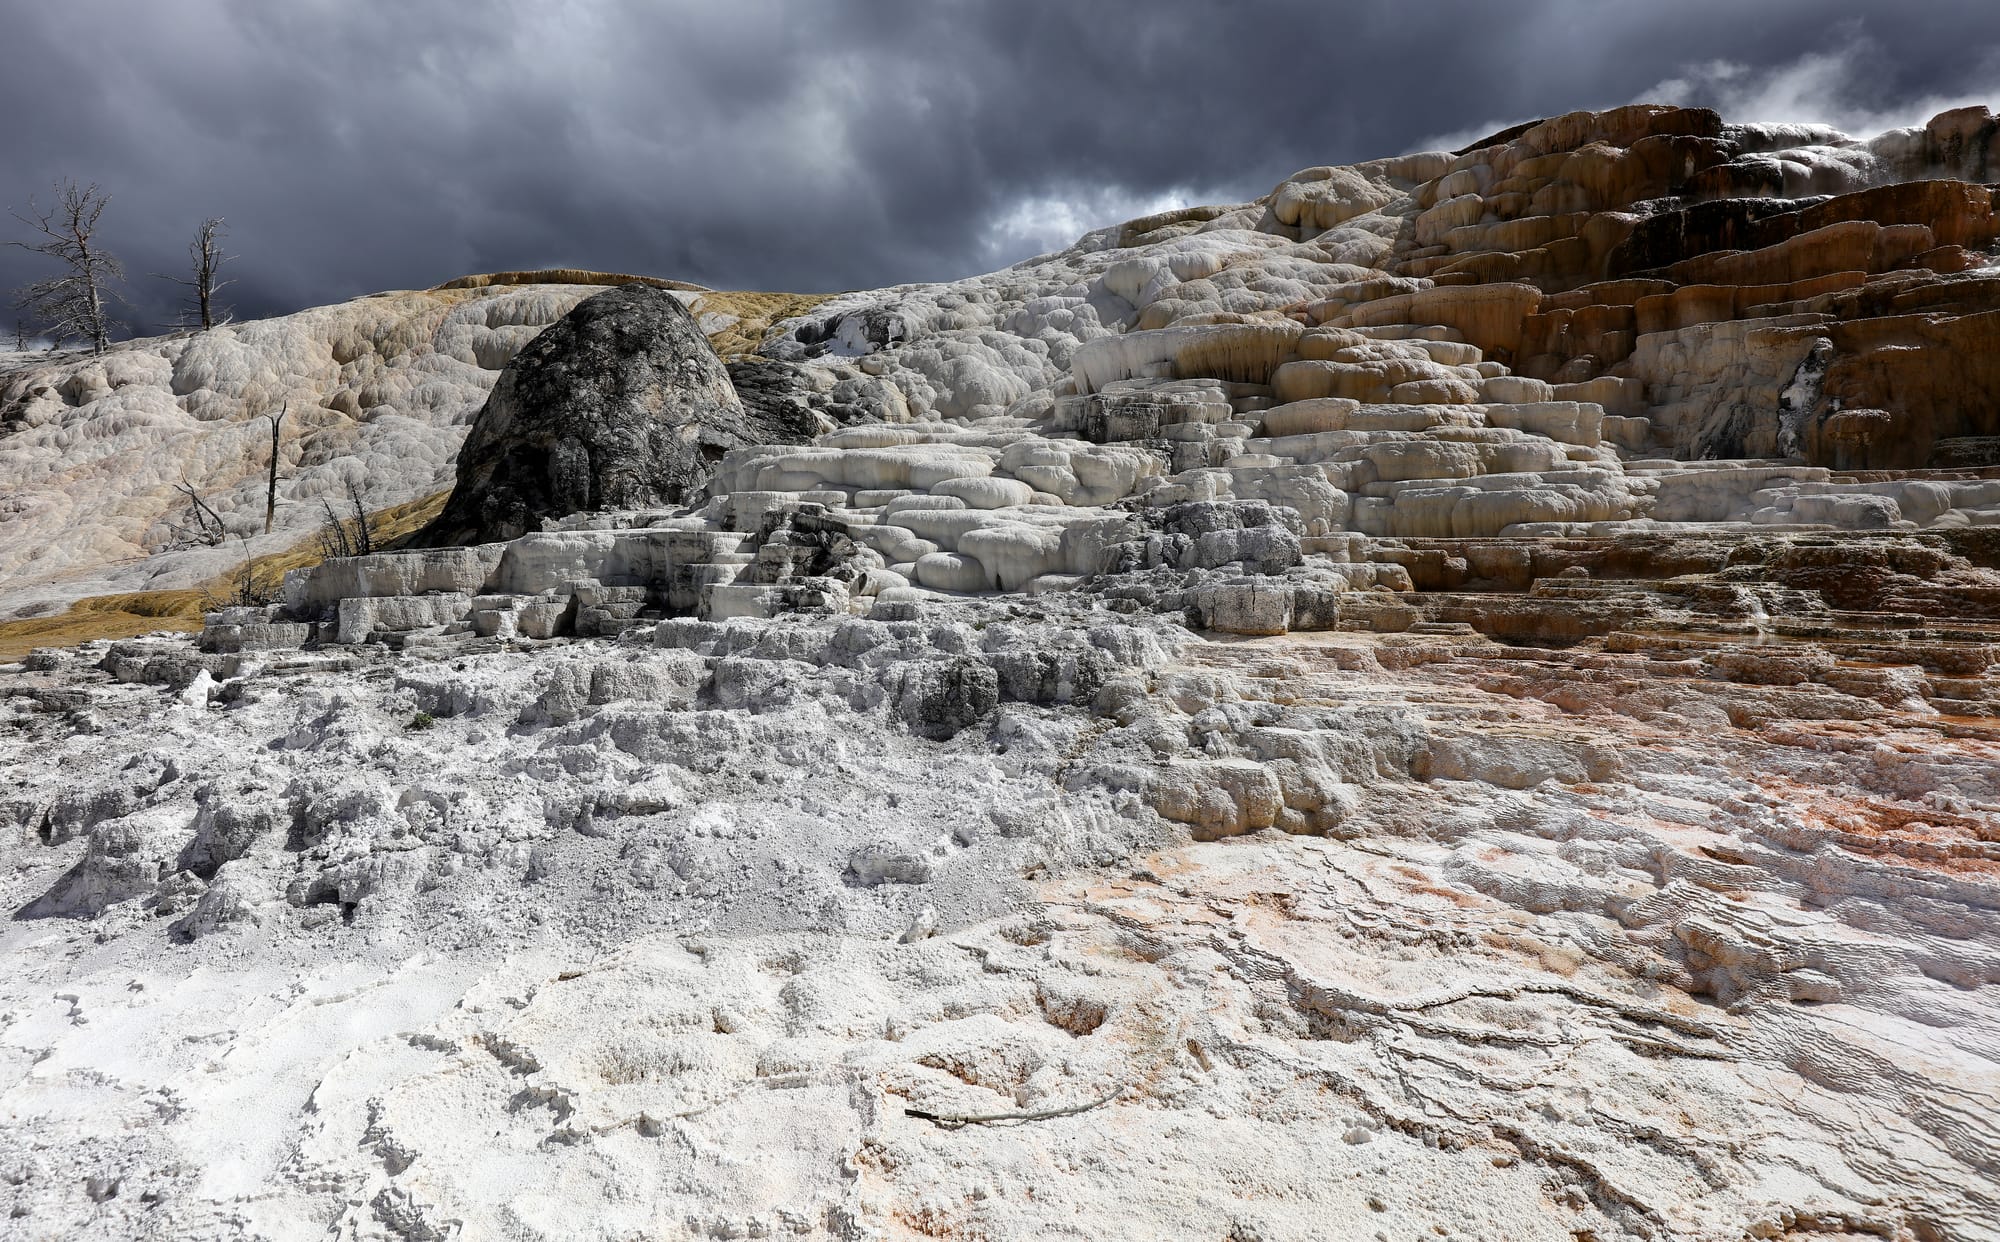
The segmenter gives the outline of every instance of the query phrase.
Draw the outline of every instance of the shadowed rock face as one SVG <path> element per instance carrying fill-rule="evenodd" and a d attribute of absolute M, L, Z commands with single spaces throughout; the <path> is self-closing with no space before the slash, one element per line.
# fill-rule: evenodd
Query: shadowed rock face
<path fill-rule="evenodd" d="M 415 541 L 423 547 L 507 540 L 538 528 L 541 519 L 603 508 L 656 508 L 690 501 L 724 451 L 754 443 L 801 443 L 820 429 L 807 412 L 777 405 L 746 413 L 725 368 L 684 306 L 670 292 L 634 283 L 589 298 L 531 342 L 508 365 L 478 415 L 459 458 L 456 488 L 444 511 Z"/>

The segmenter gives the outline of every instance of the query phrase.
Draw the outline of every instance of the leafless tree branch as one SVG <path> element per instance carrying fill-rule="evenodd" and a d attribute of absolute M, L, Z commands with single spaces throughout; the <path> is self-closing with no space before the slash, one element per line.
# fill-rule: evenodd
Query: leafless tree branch
<path fill-rule="evenodd" d="M 354 517 L 358 554 L 363 555 L 371 554 L 373 550 L 372 537 L 368 515 L 359 486 L 354 477 L 350 475 L 347 480 L 347 493 Z"/>
<path fill-rule="evenodd" d="M 203 221 L 189 247 L 192 277 L 182 277 L 153 273 L 156 278 L 168 280 L 192 290 L 182 323 L 197 323 L 204 332 L 216 325 L 218 313 L 222 322 L 228 322 L 227 308 L 217 305 L 216 295 L 234 280 L 218 280 L 219 269 L 235 257 L 224 252 L 221 240 L 226 231 L 224 218 L 212 217 Z"/>
<path fill-rule="evenodd" d="M 17 304 L 40 317 L 54 340 L 81 338 L 89 341 L 94 353 L 102 354 L 108 344 L 112 324 L 107 306 L 110 282 L 124 278 L 122 263 L 95 242 L 96 223 L 110 200 L 94 183 L 83 187 L 71 178 L 56 184 L 54 204 L 43 210 L 31 198 L 27 215 L 11 212 L 14 218 L 34 229 L 45 240 L 10 244 L 56 260 L 64 266 L 63 274 L 30 284 L 17 291 Z"/>
<path fill-rule="evenodd" d="M 346 483 L 347 497 L 352 517 L 342 517 L 329 498 L 322 501 L 326 520 L 317 539 L 323 559 L 366 555 L 373 551 L 373 536 L 368 513 L 359 484 L 350 476 Z"/>
<path fill-rule="evenodd" d="M 189 523 L 190 527 L 177 527 L 191 543 L 200 543 L 209 546 L 218 546 L 226 540 L 227 535 L 224 523 L 211 507 L 204 502 L 197 491 L 188 483 L 182 482 L 175 485 L 176 489 L 184 494 L 189 502 Z"/>
<path fill-rule="evenodd" d="M 230 607 L 252 607 L 270 604 L 277 598 L 277 592 L 273 583 L 258 576 L 255 563 L 251 557 L 247 537 L 239 535 L 243 550 L 243 556 L 233 580 L 230 594 L 225 602 Z"/>

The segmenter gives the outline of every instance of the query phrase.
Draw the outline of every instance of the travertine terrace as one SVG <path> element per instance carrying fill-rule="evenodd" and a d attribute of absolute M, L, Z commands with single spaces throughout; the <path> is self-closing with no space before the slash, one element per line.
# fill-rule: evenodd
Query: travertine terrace
<path fill-rule="evenodd" d="M 2000 281 L 1991 172 L 2000 126 L 1982 109 L 1870 138 L 1638 105 L 1521 126 L 1468 148 L 1301 171 L 1260 200 L 1129 221 L 1007 270 L 955 283 L 846 294 L 769 325 L 727 370 L 742 408 L 811 440 L 674 455 L 660 505 L 569 513 L 501 543 L 397 549 L 293 571 L 274 602 L 217 607 L 202 633 L 39 652 L 0 676 L 0 885 L 13 916 L 0 947 L 0 1233 L 166 1237 L 1767 1238 L 2000 1238 L 2000 649 Z M 290 482 L 296 540 L 314 499 L 358 467 L 396 501 L 452 485 L 457 446 L 523 345 L 595 289 L 544 278 L 373 300 L 0 376 L 0 470 L 15 488 L 0 595 L 24 608 L 215 573 L 214 557 L 163 547 L 174 474 L 228 476 L 224 520 L 261 519 L 256 420 L 284 400 L 326 439 Z M 732 295 L 677 292 L 713 340 Z M 97 515 L 74 535 L 57 505 Z"/>

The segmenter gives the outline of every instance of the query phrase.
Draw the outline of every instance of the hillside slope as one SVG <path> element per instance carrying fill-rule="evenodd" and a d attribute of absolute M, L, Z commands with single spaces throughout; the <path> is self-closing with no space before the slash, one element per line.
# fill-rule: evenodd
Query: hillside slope
<path fill-rule="evenodd" d="M 83 596 L 191 588 L 233 570 L 240 561 L 306 545 L 326 520 L 325 503 L 346 514 L 351 480 L 370 510 L 386 510 L 449 489 L 464 432 L 503 365 L 535 334 L 610 281 L 634 278 L 558 270 L 468 277 L 425 291 L 384 293 L 277 318 L 226 325 L 205 333 L 121 342 L 100 359 L 78 354 L 0 356 L 0 618 L 48 614 Z M 795 295 L 722 293 L 675 284 L 721 350 L 739 353 L 776 315 L 811 306 L 817 299 Z M 286 410 L 280 452 L 282 480 L 274 530 L 263 534 L 271 415 Z M 200 529 L 182 485 L 192 487 L 229 528 L 225 546 L 211 548 L 190 537 Z"/>
<path fill-rule="evenodd" d="M 1733 125 L 1705 110 L 1639 106 L 1554 119 L 1484 148 L 1304 170 L 1249 205 L 1189 208 L 1096 231 L 1066 250 L 967 281 L 848 294 L 822 302 L 691 291 L 721 349 L 814 363 L 822 387 L 879 377 L 870 400 L 892 417 L 965 419 L 1046 412 L 1060 392 L 1150 376 L 1206 375 L 1268 385 L 1288 361 L 1313 361 L 1296 328 L 1446 334 L 1509 375 L 1503 399 L 1595 401 L 1616 419 L 1613 442 L 1678 458 L 1785 457 L 1841 468 L 1997 463 L 2000 375 L 1986 376 L 1999 280 L 1990 269 L 1992 118 L 1975 109 L 1862 141 L 1822 127 Z M 365 480 L 370 505 L 402 504 L 446 487 L 462 430 L 508 356 L 591 289 L 503 272 L 169 340 L 127 342 L 102 360 L 72 358 L 0 371 L 0 477 L 10 481 L 0 537 L 0 615 L 40 610 L 89 594 L 193 585 L 228 563 L 224 554 L 164 555 L 194 523 L 176 484 L 189 483 L 242 534 L 260 531 L 269 413 L 290 402 L 278 530 L 256 553 L 311 532 L 350 476 Z M 1287 368 L 1276 397 L 1476 403 L 1489 385 L 1429 346 L 1337 382 L 1312 365 Z M 1969 369 L 1941 381 L 1921 359 L 1947 353 Z M 604 278 L 549 272 L 551 281 Z"/>
<path fill-rule="evenodd" d="M 1702 110 L 1637 107 L 1553 118 L 1453 151 L 1305 170 L 1256 202 L 1129 221 L 997 274 L 837 296 L 770 323 L 729 373 L 738 398 L 824 421 L 810 442 L 730 446 L 658 491 L 500 541 L 332 558 L 289 574 L 276 602 L 213 609 L 201 632 L 33 651 L 0 681 L 0 1203 L 24 1237 L 975 1239 L 2000 1239 L 2000 498 L 1993 167 L 2000 123 L 1981 109 L 1862 141 L 1818 127 L 1737 125 Z M 231 335 L 49 369 L 83 399 L 31 395 L 39 423 L 0 442 L 28 476 L 9 528 L 52 540 L 0 587 L 50 601 L 77 584 L 177 580 L 209 553 L 143 553 L 166 470 L 211 451 L 236 472 L 230 519 L 259 513 L 251 378 L 172 395 L 177 376 L 262 375 L 266 356 Z M 330 485 L 355 463 L 420 488 L 497 361 L 584 290 L 503 275 L 252 327 L 297 344 L 325 451 L 291 486 Z M 644 366 L 588 457 L 545 427 L 496 444 L 597 470 L 662 470 L 634 451 L 677 381 Z M 95 434 L 165 447 L 153 465 L 92 455 Z M 538 387 L 546 409 L 605 377 Z"/>

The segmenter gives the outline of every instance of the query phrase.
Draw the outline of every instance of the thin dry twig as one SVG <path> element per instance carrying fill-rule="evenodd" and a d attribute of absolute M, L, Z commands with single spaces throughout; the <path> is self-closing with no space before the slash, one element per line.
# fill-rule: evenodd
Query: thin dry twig
<path fill-rule="evenodd" d="M 318 537 L 320 550 L 324 559 L 343 558 L 370 554 L 373 550 L 374 533 L 371 528 L 368 510 L 358 483 L 351 476 L 346 483 L 346 493 L 353 515 L 351 519 L 342 517 L 335 509 L 330 498 L 322 500 L 325 521 Z"/>
<path fill-rule="evenodd" d="M 185 535 L 190 542 L 199 542 L 209 546 L 218 546 L 227 540 L 227 526 L 191 485 L 184 481 L 174 486 L 189 499 L 189 514 L 196 530 Z M 176 531 L 185 531 L 183 527 L 176 527 Z"/>
<path fill-rule="evenodd" d="M 1101 1107 L 1127 1094 L 1129 1087 L 1120 1085 L 1105 1095 L 1087 1102 L 1044 1110 L 979 1114 L 952 1114 L 917 1108 L 904 1108 L 904 1116 L 930 1121 L 943 1127 L 955 1129 L 969 1125 L 1005 1122 L 1027 1122 L 1053 1119 L 1080 1114 Z"/>

